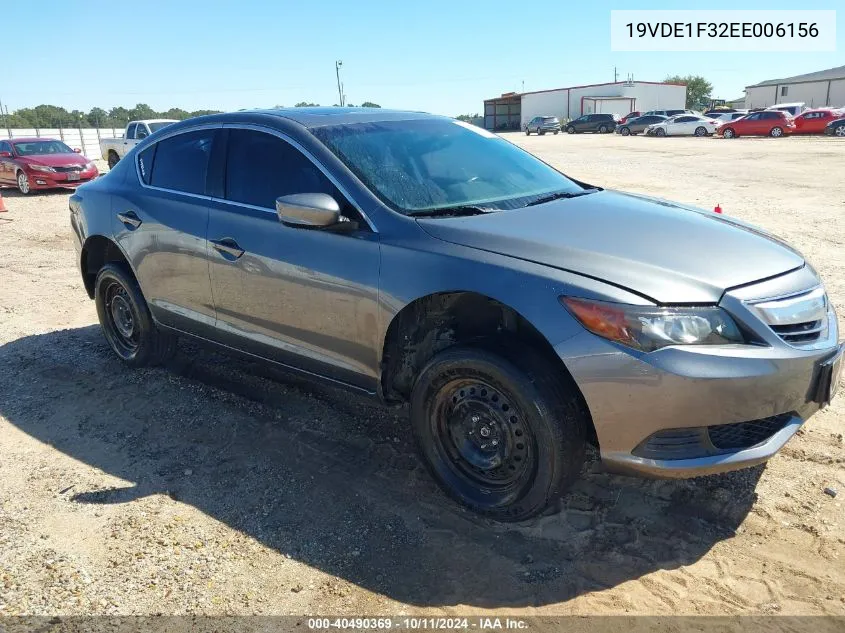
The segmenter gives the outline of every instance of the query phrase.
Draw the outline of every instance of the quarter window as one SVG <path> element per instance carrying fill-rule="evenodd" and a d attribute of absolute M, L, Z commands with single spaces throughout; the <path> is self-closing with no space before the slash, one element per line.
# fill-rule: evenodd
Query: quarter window
<path fill-rule="evenodd" d="M 198 130 L 177 135 L 160 141 L 157 145 L 151 172 L 150 183 L 154 186 L 194 194 L 204 194 L 208 164 L 214 137 L 214 130 Z"/>
<path fill-rule="evenodd" d="M 145 184 L 150 184 L 155 154 L 158 144 L 153 144 L 140 153 L 138 157 L 138 164 L 140 176 L 142 180 Z"/>
<path fill-rule="evenodd" d="M 267 133 L 251 130 L 233 129 L 229 131 L 226 176 L 226 199 L 233 201 L 275 210 L 275 198 L 298 193 L 324 193 L 334 196 L 343 207 L 343 202 L 331 181 L 300 151 L 282 139 Z"/>

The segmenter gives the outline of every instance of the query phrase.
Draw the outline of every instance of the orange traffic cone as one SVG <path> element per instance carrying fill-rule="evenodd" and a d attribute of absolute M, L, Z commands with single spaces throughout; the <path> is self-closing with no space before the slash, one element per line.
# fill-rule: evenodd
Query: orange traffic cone
<path fill-rule="evenodd" d="M 714 212 L 718 214 L 722 214 L 722 209 L 719 202 L 714 209 Z"/>
<path fill-rule="evenodd" d="M 6 209 L 4 201 L 2 196 L 2 192 L 0 192 L 0 212 L 7 212 L 8 210 Z"/>

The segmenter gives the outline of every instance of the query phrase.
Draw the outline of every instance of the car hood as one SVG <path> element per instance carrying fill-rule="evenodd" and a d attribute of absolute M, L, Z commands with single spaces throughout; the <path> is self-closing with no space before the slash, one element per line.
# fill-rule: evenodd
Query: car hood
<path fill-rule="evenodd" d="M 458 218 L 421 219 L 417 222 L 430 235 L 441 240 L 534 262 L 592 277 L 633 291 L 659 303 L 717 303 L 726 289 L 785 273 L 805 264 L 802 256 L 780 240 L 750 225 L 707 211 L 653 198 L 608 191 L 596 193 L 522 209 Z"/>
<path fill-rule="evenodd" d="M 25 163 L 44 165 L 54 167 L 60 166 L 83 165 L 90 161 L 79 153 L 64 153 L 62 154 L 53 154 L 33 155 L 20 157 Z"/>

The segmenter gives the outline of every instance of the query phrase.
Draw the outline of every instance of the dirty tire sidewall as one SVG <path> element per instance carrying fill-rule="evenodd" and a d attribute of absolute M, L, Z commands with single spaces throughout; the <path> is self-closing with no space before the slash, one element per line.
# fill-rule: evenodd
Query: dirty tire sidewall
<path fill-rule="evenodd" d="M 137 282 L 126 266 L 118 263 L 105 264 L 98 273 L 95 282 L 95 304 L 102 331 L 111 348 L 121 361 L 132 367 L 139 367 L 157 365 L 171 357 L 176 350 L 176 339 L 172 334 L 159 331 L 152 318 L 147 303 Z M 129 305 L 138 333 L 137 349 L 132 352 L 126 352 L 115 339 L 117 335 L 113 330 L 109 316 L 106 296 L 108 288 L 114 284 L 119 284 L 125 292 L 121 295 Z"/>
<path fill-rule="evenodd" d="M 552 507 L 578 475 L 584 463 L 586 444 L 586 417 L 575 394 L 565 386 L 559 371 L 549 364 L 540 361 L 529 352 L 520 354 L 520 367 L 504 358 L 480 348 L 460 346 L 448 349 L 434 357 L 418 375 L 411 397 L 411 422 L 418 450 L 425 464 L 443 490 L 456 500 L 474 511 L 500 521 L 519 521 L 535 516 Z M 455 380 L 482 380 L 501 392 L 513 406 L 513 413 L 526 428 L 526 435 L 531 437 L 532 458 L 530 464 L 514 483 L 503 488 L 494 488 L 468 485 L 465 479 L 457 474 L 453 465 L 438 446 L 436 408 L 438 400 Z"/>

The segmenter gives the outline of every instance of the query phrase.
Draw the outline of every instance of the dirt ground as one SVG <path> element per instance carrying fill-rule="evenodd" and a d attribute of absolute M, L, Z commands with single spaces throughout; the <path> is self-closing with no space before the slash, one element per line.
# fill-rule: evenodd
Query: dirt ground
<path fill-rule="evenodd" d="M 500 614 L 845 614 L 845 443 L 845 395 L 814 417 L 767 467 L 693 481 L 647 481 L 607 474 L 593 461 L 557 514 L 517 525 L 495 525 L 464 512 L 440 493 L 415 458 L 404 410 L 384 410 L 366 401 L 182 343 L 178 358 L 166 368 L 130 372 L 108 351 L 74 262 L 65 192 L 25 197 L 4 191 L 8 211 L 0 219 L 0 614 Z M 735 140 L 511 135 L 515 141 L 575 177 L 602 186 L 646 193 L 708 207 L 720 202 L 726 213 L 760 225 L 795 244 L 818 268 L 841 315 L 845 309 L 845 144 L 829 138 Z"/>

